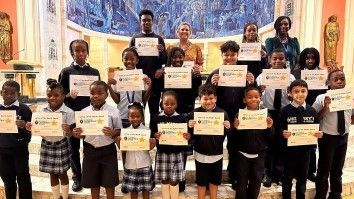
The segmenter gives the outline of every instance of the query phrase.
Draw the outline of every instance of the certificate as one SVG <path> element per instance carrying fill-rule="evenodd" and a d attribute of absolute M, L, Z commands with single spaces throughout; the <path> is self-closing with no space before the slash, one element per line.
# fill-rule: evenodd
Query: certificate
<path fill-rule="evenodd" d="M 187 131 L 187 123 L 161 123 L 159 124 L 158 125 L 158 131 L 161 132 L 161 135 L 159 139 L 159 144 L 162 145 L 188 145 L 188 141 L 183 137 L 183 133 L 186 133 Z"/>
<path fill-rule="evenodd" d="M 353 92 L 351 88 L 345 88 L 343 89 L 328 90 L 327 93 L 327 97 L 328 95 L 331 99 L 331 103 L 329 105 L 330 112 L 352 109 L 353 103 Z"/>
<path fill-rule="evenodd" d="M 194 127 L 194 134 L 197 135 L 224 135 L 224 124 L 223 126 L 224 118 L 224 113 L 212 112 L 194 112 L 194 119 L 196 123 Z"/>
<path fill-rule="evenodd" d="M 219 74 L 220 78 L 218 82 L 218 86 L 233 87 L 245 87 L 246 85 L 247 65 L 221 65 L 219 69 Z"/>
<path fill-rule="evenodd" d="M 192 79 L 191 70 L 190 68 L 178 67 L 165 67 L 164 69 L 165 73 L 164 78 L 164 87 L 167 88 L 191 88 L 192 86 Z"/>
<path fill-rule="evenodd" d="M 288 69 L 263 69 L 262 76 L 262 85 L 266 86 L 266 88 L 279 89 L 285 89 L 289 86 L 290 82 L 290 70 Z"/>
<path fill-rule="evenodd" d="M 32 114 L 32 119 L 31 121 L 32 125 L 31 132 L 32 130 L 32 135 L 45 136 L 63 136 L 62 123 L 62 113 L 52 113 L 40 112 L 36 112 Z"/>
<path fill-rule="evenodd" d="M 238 129 L 240 130 L 245 129 L 267 129 L 267 124 L 266 120 L 267 118 L 267 114 L 268 110 L 266 109 L 257 110 L 253 110 L 239 109 L 239 113 L 238 117 L 239 123 Z"/>
<path fill-rule="evenodd" d="M 4 110 L 0 111 L 0 124 L 1 128 L 0 133 L 18 133 L 18 128 L 16 124 L 16 111 L 14 110 L 9 110 L 5 111 Z"/>
<path fill-rule="evenodd" d="M 238 58 L 238 60 L 243 61 L 260 61 L 261 59 L 261 43 L 239 43 L 240 48 Z"/>
<path fill-rule="evenodd" d="M 121 131 L 120 138 L 121 136 L 120 145 L 120 150 L 125 151 L 132 151 L 149 150 L 150 148 L 149 137 L 150 139 L 150 130 L 146 129 L 132 129 L 123 128 Z"/>
<path fill-rule="evenodd" d="M 288 139 L 288 146 L 292 146 L 309 145 L 317 144 L 317 139 L 314 135 L 314 133 L 319 131 L 319 124 L 288 124 L 288 130 L 291 134 L 291 135 Z"/>
<path fill-rule="evenodd" d="M 326 89 L 329 87 L 326 85 L 327 73 L 328 73 L 327 70 L 301 70 L 301 79 L 305 80 L 306 81 L 308 85 L 308 89 L 311 90 Z"/>
<path fill-rule="evenodd" d="M 79 75 L 70 75 L 69 79 L 70 85 L 70 90 L 72 90 L 74 89 L 78 91 L 78 96 L 90 96 L 90 86 L 93 82 L 98 80 L 100 78 L 97 76 Z"/>
<path fill-rule="evenodd" d="M 137 49 L 137 53 L 138 51 L 139 56 L 159 56 L 159 52 L 157 47 L 158 43 L 158 38 L 149 38 L 145 37 L 143 38 L 135 38 L 135 46 Z"/>
<path fill-rule="evenodd" d="M 83 131 L 82 135 L 103 135 L 102 129 L 108 126 L 108 112 L 106 111 L 75 111 L 75 115 L 76 127 L 79 127 L 83 129 Z"/>
<path fill-rule="evenodd" d="M 121 92 L 122 91 L 135 91 L 144 90 L 143 74 L 142 69 L 135 69 L 133 70 L 126 70 L 116 71 L 115 74 L 114 79 L 115 79 L 117 83 L 116 85 L 117 91 Z"/>
<path fill-rule="evenodd" d="M 188 68 L 192 70 L 195 64 L 195 62 L 193 61 L 184 61 L 182 67 Z"/>

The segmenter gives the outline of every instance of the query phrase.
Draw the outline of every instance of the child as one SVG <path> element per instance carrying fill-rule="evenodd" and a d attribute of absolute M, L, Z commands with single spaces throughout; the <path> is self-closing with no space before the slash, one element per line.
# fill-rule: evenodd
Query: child
<path fill-rule="evenodd" d="M 328 176 L 330 176 L 330 184 L 331 182 L 329 197 L 327 198 L 341 198 L 342 188 L 342 172 L 344 164 L 348 142 L 348 137 L 350 124 L 354 122 L 354 110 L 350 109 L 342 111 L 330 112 L 329 107 L 331 100 L 326 94 L 321 94 L 316 99 L 312 107 L 317 111 L 320 122 L 320 128 L 323 133 L 323 138 L 318 141 L 319 153 L 316 186 L 316 199 L 325 199 L 328 191 Z M 345 74 L 339 70 L 334 70 L 328 74 L 327 84 L 330 89 L 341 89 L 345 87 L 346 83 Z"/>
<path fill-rule="evenodd" d="M 236 175 L 236 193 L 235 198 L 240 199 L 257 199 L 260 191 L 261 183 L 264 171 L 264 167 L 266 150 L 268 147 L 268 138 L 272 133 L 272 128 L 273 120 L 269 117 L 266 119 L 267 123 L 267 129 L 252 129 L 238 130 L 239 123 L 238 115 L 236 115 L 234 122 L 235 132 L 229 137 L 234 140 L 237 150 L 235 153 L 236 155 L 235 159 L 236 163 L 236 167 L 234 168 Z M 261 92 L 258 88 L 251 86 L 246 88 L 245 95 L 243 100 L 246 105 L 246 109 L 254 111 L 260 109 L 259 105 L 261 101 Z"/>
<path fill-rule="evenodd" d="M 3 99 L 3 104 L 0 104 L 0 111 L 16 111 L 17 118 L 16 123 L 18 129 L 18 133 L 4 134 L 6 133 L 0 133 L 0 172 L 1 178 L 4 183 L 6 198 L 12 199 L 16 198 L 17 186 L 18 184 L 19 198 L 30 199 L 32 198 L 32 189 L 31 178 L 29 172 L 29 157 L 28 144 L 31 140 L 31 136 L 25 128 L 25 124 L 31 121 L 32 112 L 27 105 L 18 102 L 18 98 L 20 94 L 20 85 L 15 81 L 9 80 L 2 85 L 1 95 Z"/>
<path fill-rule="evenodd" d="M 229 119 L 226 112 L 222 109 L 216 106 L 217 97 L 215 88 L 210 84 L 205 84 L 200 87 L 199 92 L 201 107 L 194 109 L 191 114 L 191 118 L 193 118 L 194 118 L 194 112 L 219 112 L 224 113 L 224 135 L 193 135 L 195 155 L 196 173 L 196 182 L 198 186 L 198 199 L 205 199 L 206 186 L 209 186 L 210 194 L 210 199 L 216 199 L 218 187 L 221 183 L 222 174 L 223 152 L 223 144 L 225 136 L 229 132 L 230 128 L 230 124 Z M 191 132 L 197 122 L 193 119 L 190 119 L 188 123 Z"/>
<path fill-rule="evenodd" d="M 114 199 L 115 188 L 118 184 L 118 166 L 117 153 L 115 143 L 115 138 L 119 135 L 122 124 L 121 122 L 119 110 L 107 104 L 105 100 L 108 96 L 108 85 L 102 81 L 95 81 L 90 86 L 90 95 L 91 105 L 88 107 L 83 109 L 83 111 L 108 111 L 108 116 L 109 126 L 102 129 L 103 135 L 91 136 L 81 136 L 81 133 L 86 130 L 78 127 L 73 129 L 73 135 L 79 138 L 84 137 L 84 147 L 83 154 L 84 152 L 83 165 L 83 176 L 82 185 L 87 188 L 91 188 L 91 195 L 93 199 L 99 199 L 100 187 L 104 187 L 106 191 L 107 199 Z"/>
<path fill-rule="evenodd" d="M 154 189 L 155 185 L 151 163 L 151 159 L 149 151 L 127 151 L 125 157 L 124 174 L 123 178 L 122 189 L 126 192 L 130 192 L 132 199 L 138 199 L 138 193 L 142 192 L 143 199 L 148 199 L 150 192 Z M 131 126 L 127 128 L 141 129 L 150 129 L 143 125 L 144 118 L 144 114 L 143 107 L 140 103 L 135 102 L 128 107 L 128 119 L 131 125 Z M 150 150 L 154 148 L 156 144 L 155 138 L 150 138 Z M 120 146 L 120 137 L 118 137 L 117 142 L 118 146 Z"/>
<path fill-rule="evenodd" d="M 273 118 L 275 134 L 274 140 L 269 143 L 273 143 L 269 147 L 266 157 L 265 169 L 265 173 L 263 181 L 263 185 L 266 187 L 270 187 L 272 181 L 279 184 L 282 174 L 282 165 L 281 158 L 279 153 L 280 149 L 280 140 L 281 138 L 279 133 L 280 131 L 278 124 L 278 120 L 280 108 L 284 107 L 290 103 L 287 93 L 287 89 L 270 89 L 265 87 L 262 82 L 262 73 L 256 79 L 257 84 L 261 86 L 262 90 L 262 98 L 263 106 L 268 109 L 272 119 Z M 286 68 L 286 64 L 285 53 L 282 49 L 275 49 L 270 53 L 268 61 L 271 69 L 282 69 Z M 295 80 L 294 76 L 290 74 L 290 80 L 289 84 Z"/>
<path fill-rule="evenodd" d="M 267 55 L 266 51 L 265 46 L 262 45 L 261 54 L 261 60 L 259 61 L 239 61 L 238 64 L 243 65 L 248 65 L 248 71 L 251 72 L 256 78 L 261 73 L 263 69 L 267 68 Z M 259 43 L 258 30 L 258 25 L 254 22 L 249 22 L 244 25 L 244 29 L 242 43 Z"/>
<path fill-rule="evenodd" d="M 318 123 L 317 114 L 315 110 L 310 105 L 305 102 L 306 96 L 307 98 L 308 88 L 307 83 L 303 80 L 296 80 L 291 83 L 289 88 L 289 92 L 291 97 L 293 101 L 282 109 L 280 115 L 280 119 L 279 121 L 282 134 L 285 139 L 282 139 L 283 148 L 284 154 L 283 158 L 284 162 L 284 173 L 282 183 L 282 197 L 285 199 L 291 199 L 291 195 L 292 183 L 293 179 L 296 178 L 296 199 L 305 199 L 306 185 L 307 177 L 309 166 L 310 158 L 310 154 L 313 149 L 316 146 L 314 145 L 287 146 L 287 140 L 293 133 L 287 130 L 289 124 L 314 124 Z M 322 132 L 318 131 L 312 135 L 318 138 L 322 138 Z"/>
<path fill-rule="evenodd" d="M 117 91 L 114 86 L 114 90 L 111 86 L 116 84 L 116 80 L 114 79 L 108 79 L 109 91 L 112 98 L 118 106 L 121 115 L 120 116 L 122 119 L 123 128 L 130 126 L 128 119 L 128 105 L 137 102 L 145 104 L 148 100 L 150 96 L 151 92 L 151 80 L 148 76 L 144 75 L 143 80 L 145 84 L 145 90 L 143 91 L 127 91 L 123 92 Z M 130 47 L 123 50 L 122 55 L 122 61 L 124 65 L 126 70 L 132 70 L 136 69 L 136 65 L 139 61 L 138 57 L 139 57 L 137 52 L 135 48 L 134 47 Z"/>
<path fill-rule="evenodd" d="M 238 109 L 244 107 L 244 105 L 242 101 L 244 92 L 244 87 L 224 87 L 218 86 L 218 82 L 220 77 L 219 74 L 219 69 L 215 69 L 207 78 L 206 82 L 216 86 L 216 91 L 218 98 L 216 105 L 220 108 L 226 111 L 232 122 L 234 118 L 238 110 Z M 238 60 L 238 56 L 239 46 L 235 41 L 228 41 L 221 45 L 220 49 L 223 62 L 223 65 L 236 65 Z M 234 156 L 231 151 L 235 151 L 233 147 L 235 145 L 227 138 L 227 148 L 229 156 L 229 160 L 227 169 L 229 172 L 229 177 L 233 190 L 236 187 L 235 182 L 235 173 L 233 173 L 235 165 Z M 248 72 L 246 78 L 246 84 L 254 83 L 254 77 L 252 73 Z"/>
<path fill-rule="evenodd" d="M 70 75 L 98 76 L 98 79 L 100 79 L 100 72 L 96 69 L 91 67 L 86 61 L 89 54 L 89 47 L 87 42 L 83 40 L 73 40 L 69 46 L 70 53 L 73 58 L 73 63 L 69 67 L 63 68 L 58 78 L 58 82 L 62 85 L 64 89 L 65 99 L 65 104 L 74 111 L 80 111 L 84 108 L 90 105 L 90 98 L 87 96 L 78 96 L 79 92 L 78 90 L 70 90 Z M 71 154 L 71 167 L 73 174 L 72 178 L 74 182 L 72 186 L 72 190 L 76 192 L 80 191 L 82 189 L 81 182 L 81 171 L 80 154 L 79 150 L 80 148 L 80 140 L 72 136 L 69 139 Z"/>
<path fill-rule="evenodd" d="M 62 128 L 63 132 L 63 136 L 58 136 L 44 137 L 42 138 L 40 158 L 39 165 L 39 171 L 51 174 L 50 175 L 50 180 L 53 196 L 54 199 L 60 199 L 58 198 L 68 199 L 69 187 L 69 182 L 68 178 L 67 171 L 70 167 L 70 154 L 69 143 L 67 137 L 71 135 L 71 131 L 75 124 L 75 119 L 74 112 L 64 104 L 64 99 L 65 97 L 63 88 L 57 81 L 52 79 L 47 79 L 47 99 L 48 103 L 47 106 L 42 109 L 41 112 L 52 112 L 61 113 L 63 118 Z M 26 129 L 30 131 L 32 126 L 32 125 L 29 121 L 26 125 Z M 60 195 L 60 188 L 59 181 L 60 179 L 62 194 L 62 198 Z"/>
<path fill-rule="evenodd" d="M 178 184 L 185 179 L 185 173 L 183 163 L 183 153 L 186 149 L 186 146 L 160 145 L 158 141 L 162 133 L 158 131 L 158 123 L 186 123 L 187 126 L 187 121 L 186 116 L 180 115 L 176 112 L 177 104 L 177 96 L 175 92 L 171 91 L 165 91 L 162 96 L 162 101 L 163 111 L 158 115 L 154 115 L 150 121 L 150 125 L 152 136 L 157 139 L 157 150 L 155 166 L 155 181 L 162 183 L 161 187 L 162 191 L 162 199 L 178 199 L 179 192 L 179 188 Z M 188 141 L 190 137 L 190 134 L 184 131 L 183 136 Z"/>

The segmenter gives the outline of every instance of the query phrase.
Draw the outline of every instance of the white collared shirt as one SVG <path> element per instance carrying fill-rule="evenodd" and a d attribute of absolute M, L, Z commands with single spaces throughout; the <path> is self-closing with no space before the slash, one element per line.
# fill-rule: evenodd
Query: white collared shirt
<path fill-rule="evenodd" d="M 6 108 L 8 108 L 14 106 L 19 107 L 19 101 L 17 100 L 15 101 L 11 104 L 9 105 L 5 105 L 4 103 L 0 104 L 0 106 L 2 106 Z"/>
<path fill-rule="evenodd" d="M 175 111 L 171 116 L 167 116 L 164 111 L 161 111 L 159 114 L 159 116 L 164 116 L 169 117 L 176 116 L 180 115 Z"/>
<path fill-rule="evenodd" d="M 83 65 L 79 65 L 75 60 L 73 63 L 74 66 L 79 66 L 81 68 L 85 68 L 83 67 L 88 66 L 88 64 L 86 63 Z"/>
<path fill-rule="evenodd" d="M 75 123 L 75 117 L 74 112 L 73 110 L 69 108 L 63 103 L 61 107 L 58 110 L 54 111 L 49 107 L 49 104 L 48 104 L 43 108 L 42 108 L 41 112 L 54 113 L 62 113 L 62 120 L 63 124 L 66 124 L 71 125 Z M 62 140 L 64 137 L 64 133 L 63 131 L 63 136 L 47 136 L 42 138 L 46 140 L 48 141 L 53 142 L 54 142 Z"/>
<path fill-rule="evenodd" d="M 127 151 L 126 154 L 125 165 L 123 166 L 127 169 L 137 169 L 147 167 L 151 165 L 151 158 L 148 150 L 143 150 L 145 151 Z M 140 126 L 136 129 L 148 129 L 148 130 L 150 129 L 142 124 L 140 124 Z M 130 126 L 129 125 L 128 129 L 132 129 L 134 127 Z"/>
<path fill-rule="evenodd" d="M 120 116 L 119 110 L 105 103 L 100 109 L 100 111 L 108 111 L 108 126 L 112 128 L 113 129 L 121 129 L 122 127 L 122 122 Z M 88 143 L 97 148 L 98 147 L 106 146 L 111 144 L 114 143 L 114 139 L 113 139 L 109 136 L 105 136 L 102 131 L 102 135 L 98 135 L 92 136 L 94 135 L 89 136 L 85 136 L 84 141 Z M 93 106 L 91 105 L 81 110 L 84 111 L 95 111 Z"/>
<path fill-rule="evenodd" d="M 293 106 L 296 108 L 299 108 L 297 107 L 302 106 L 305 110 L 306 108 L 306 102 L 305 102 L 301 105 L 297 104 L 296 102 L 292 101 L 291 104 Z"/>

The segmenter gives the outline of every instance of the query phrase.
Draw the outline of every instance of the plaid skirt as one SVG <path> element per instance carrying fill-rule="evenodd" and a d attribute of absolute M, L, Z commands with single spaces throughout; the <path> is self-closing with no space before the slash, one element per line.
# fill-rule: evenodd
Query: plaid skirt
<path fill-rule="evenodd" d="M 65 136 L 62 140 L 54 142 L 47 141 L 44 139 L 42 139 L 40 155 L 39 166 L 39 171 L 47 173 L 60 174 L 61 174 L 67 171 L 70 167 L 70 150 L 68 140 Z"/>
<path fill-rule="evenodd" d="M 149 166 L 147 167 L 136 169 L 124 169 L 124 172 L 122 186 L 122 192 L 136 192 L 147 191 L 151 191 L 154 189 L 155 185 L 152 168 L 153 167 Z"/>
<path fill-rule="evenodd" d="M 183 154 L 184 152 L 175 153 L 171 153 L 169 154 L 165 153 L 157 152 L 156 156 L 155 165 L 155 178 L 156 182 L 159 182 L 163 180 L 167 180 L 177 182 L 186 180 L 185 179 L 185 174 L 183 158 Z"/>

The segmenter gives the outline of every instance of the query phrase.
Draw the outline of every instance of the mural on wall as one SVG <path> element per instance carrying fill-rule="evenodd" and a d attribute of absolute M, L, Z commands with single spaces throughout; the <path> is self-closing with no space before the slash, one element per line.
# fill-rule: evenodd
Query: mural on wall
<path fill-rule="evenodd" d="M 7 13 L 0 11 L 0 60 L 3 60 L 4 62 L 5 63 L 10 60 L 12 59 L 12 40 L 11 35 L 13 31 L 12 28 L 9 15 Z"/>
<path fill-rule="evenodd" d="M 131 36 L 140 31 L 139 24 L 139 12 L 143 9 L 151 9 L 154 13 L 154 31 L 165 38 L 175 38 L 175 28 L 183 21 L 189 22 L 192 26 L 193 30 L 192 38 L 207 38 L 229 36 L 243 33 L 243 25 L 248 22 L 256 21 L 260 28 L 274 21 L 274 8 L 275 0 L 174 0 L 67 0 L 67 19 L 88 29 L 111 34 L 127 36 Z"/>

